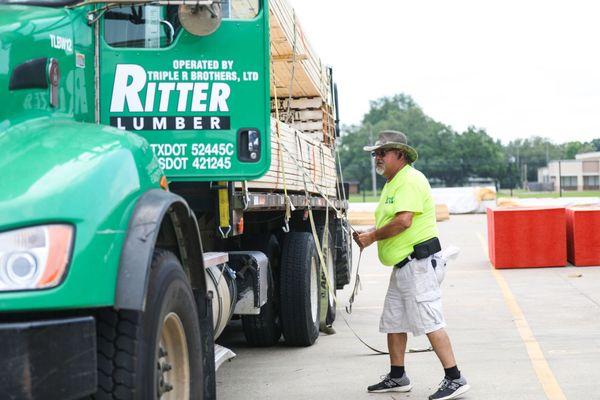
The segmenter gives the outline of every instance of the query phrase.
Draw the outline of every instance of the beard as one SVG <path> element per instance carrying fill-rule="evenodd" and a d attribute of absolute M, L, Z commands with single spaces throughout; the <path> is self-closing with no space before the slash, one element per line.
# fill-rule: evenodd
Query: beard
<path fill-rule="evenodd" d="M 383 165 L 376 165 L 376 166 L 375 170 L 378 175 L 382 176 L 385 171 L 385 169 Z"/>

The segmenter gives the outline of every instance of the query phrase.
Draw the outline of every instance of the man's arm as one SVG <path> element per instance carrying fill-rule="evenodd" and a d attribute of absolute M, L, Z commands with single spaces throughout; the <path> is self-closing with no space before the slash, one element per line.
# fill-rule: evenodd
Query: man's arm
<path fill-rule="evenodd" d="M 397 213 L 394 219 L 393 219 L 387 224 L 378 229 L 374 229 L 360 234 L 354 234 L 354 237 L 361 249 L 369 246 L 376 241 L 390 238 L 406 230 L 411 226 L 413 217 L 413 212 L 406 211 Z"/>

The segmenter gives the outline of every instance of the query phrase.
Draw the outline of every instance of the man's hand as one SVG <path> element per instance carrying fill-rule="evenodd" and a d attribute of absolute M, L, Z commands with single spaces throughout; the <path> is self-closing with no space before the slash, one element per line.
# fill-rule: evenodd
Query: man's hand
<path fill-rule="evenodd" d="M 361 249 L 361 250 L 369 246 L 375 242 L 376 240 L 375 233 L 374 229 L 366 232 L 353 232 L 353 238 L 357 244 Z"/>
<path fill-rule="evenodd" d="M 362 249 L 360 241 L 358 240 L 359 236 L 362 232 L 363 231 L 354 231 L 352 234 L 353 239 L 358 246 Z"/>

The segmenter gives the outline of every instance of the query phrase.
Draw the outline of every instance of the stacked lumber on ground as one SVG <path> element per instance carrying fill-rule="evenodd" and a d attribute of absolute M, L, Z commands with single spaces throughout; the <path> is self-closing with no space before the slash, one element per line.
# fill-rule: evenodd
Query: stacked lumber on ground
<path fill-rule="evenodd" d="M 293 9 L 285 0 L 270 0 L 270 40 L 272 71 L 271 78 L 272 116 L 278 115 L 280 120 L 307 134 L 314 139 L 333 147 L 335 135 L 335 128 L 330 69 L 324 65 L 313 50 L 304 34 Z"/>
<path fill-rule="evenodd" d="M 260 179 L 248 182 L 248 189 L 254 189 L 284 191 L 284 175 L 286 189 L 290 192 L 305 192 L 305 182 L 309 192 L 315 194 L 320 192 L 329 196 L 337 196 L 337 189 L 336 168 L 333 150 L 321 142 L 312 139 L 290 126 L 272 119 L 271 124 L 271 166 L 269 171 Z"/>
<path fill-rule="evenodd" d="M 353 225 L 357 226 L 362 225 L 366 225 L 371 226 L 375 225 L 375 216 L 373 211 L 359 211 L 349 210 L 348 215 L 349 222 Z"/>
<path fill-rule="evenodd" d="M 436 221 L 442 221 L 447 220 L 450 218 L 448 205 L 444 204 L 436 204 Z"/>
<path fill-rule="evenodd" d="M 350 209 L 348 214 L 350 223 L 354 225 L 375 225 L 375 213 L 374 209 L 377 205 L 373 203 L 373 210 L 368 210 L 360 209 L 356 210 L 351 208 Z M 450 219 L 448 208 L 445 204 L 436 204 L 436 221 L 442 221 Z"/>

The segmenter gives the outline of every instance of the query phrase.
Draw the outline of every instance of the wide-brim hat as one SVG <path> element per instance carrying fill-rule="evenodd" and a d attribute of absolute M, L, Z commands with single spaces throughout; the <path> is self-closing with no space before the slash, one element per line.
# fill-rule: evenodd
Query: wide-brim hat
<path fill-rule="evenodd" d="M 408 158 L 410 163 L 412 163 L 416 161 L 418 157 L 417 151 L 412 147 L 407 144 L 407 138 L 405 134 L 398 131 L 386 130 L 379 133 L 378 139 L 373 146 L 364 146 L 363 149 L 369 152 L 382 148 L 384 149 L 393 148 L 401 149 Z"/>

